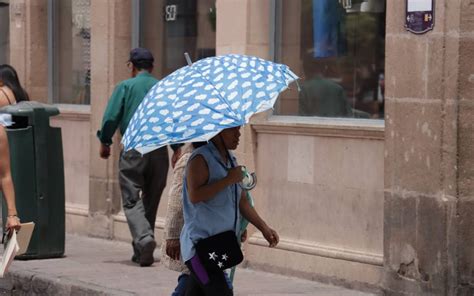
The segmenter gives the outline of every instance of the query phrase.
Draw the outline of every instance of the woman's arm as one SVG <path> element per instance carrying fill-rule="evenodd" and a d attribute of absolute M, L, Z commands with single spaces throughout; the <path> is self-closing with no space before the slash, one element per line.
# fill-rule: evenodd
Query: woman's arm
<path fill-rule="evenodd" d="M 189 154 L 184 154 L 177 162 L 173 170 L 173 174 L 171 184 L 171 186 L 168 197 L 168 206 L 166 214 L 165 225 L 165 229 L 166 236 L 164 237 L 166 240 L 173 239 L 179 239 L 182 228 L 184 223 L 183 212 L 182 198 L 183 186 L 183 180 L 184 172 Z"/>
<path fill-rule="evenodd" d="M 10 159 L 8 141 L 7 135 L 5 129 L 2 127 L 0 127 L 0 189 L 3 193 L 7 206 L 7 219 L 6 228 L 19 228 L 19 224 L 15 202 L 15 195 L 14 188 L 11 176 L 10 165 Z"/>
<path fill-rule="evenodd" d="M 226 187 L 241 181 L 243 177 L 242 171 L 240 165 L 229 170 L 227 176 L 211 184 L 207 184 L 209 176 L 209 169 L 205 160 L 201 155 L 198 155 L 189 162 L 188 167 L 187 179 L 186 180 L 190 199 L 192 203 L 196 203 L 210 200 L 212 198 Z"/>
<path fill-rule="evenodd" d="M 277 245 L 279 241 L 279 237 L 276 231 L 270 228 L 265 222 L 258 214 L 255 209 L 250 204 L 245 196 L 246 193 L 245 190 L 242 190 L 242 195 L 240 201 L 239 208 L 242 216 L 246 219 L 259 230 L 260 230 L 265 238 L 268 242 L 270 247 L 273 247 Z"/>
<path fill-rule="evenodd" d="M 173 175 L 172 184 L 168 198 L 168 206 L 165 223 L 165 234 L 166 244 L 165 253 L 171 258 L 175 260 L 180 260 L 180 242 L 179 237 L 184 223 L 182 203 L 183 176 L 187 161 L 189 157 L 189 154 L 185 154 L 177 161 L 173 171 Z"/>

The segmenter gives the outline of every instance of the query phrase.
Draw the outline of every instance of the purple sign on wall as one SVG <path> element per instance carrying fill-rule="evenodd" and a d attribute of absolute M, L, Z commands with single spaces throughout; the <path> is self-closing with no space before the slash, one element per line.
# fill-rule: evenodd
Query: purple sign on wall
<path fill-rule="evenodd" d="M 406 19 L 405 26 L 407 30 L 413 33 L 418 34 L 422 34 L 427 32 L 433 29 L 434 25 L 434 0 L 406 0 Z"/>

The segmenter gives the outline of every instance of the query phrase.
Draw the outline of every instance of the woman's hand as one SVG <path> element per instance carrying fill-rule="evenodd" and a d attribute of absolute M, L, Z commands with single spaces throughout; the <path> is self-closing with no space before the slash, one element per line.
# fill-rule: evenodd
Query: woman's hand
<path fill-rule="evenodd" d="M 180 260 L 180 243 L 179 239 L 168 239 L 166 242 L 166 254 L 171 258 L 175 260 Z"/>
<path fill-rule="evenodd" d="M 247 239 L 247 229 L 246 229 L 242 232 L 241 237 L 241 243 L 244 243 Z"/>
<path fill-rule="evenodd" d="M 235 184 L 241 181 L 243 181 L 242 180 L 244 176 L 242 170 L 242 166 L 236 166 L 228 171 L 227 177 L 226 177 L 230 184 L 230 185 Z"/>
<path fill-rule="evenodd" d="M 20 219 L 15 215 L 11 215 L 7 217 L 6 228 L 9 231 L 13 229 L 15 230 L 19 230 L 21 228 Z"/>
<path fill-rule="evenodd" d="M 264 237 L 268 242 L 269 243 L 269 247 L 274 247 L 278 244 L 279 240 L 279 237 L 276 231 L 267 226 L 262 232 L 262 233 Z"/>

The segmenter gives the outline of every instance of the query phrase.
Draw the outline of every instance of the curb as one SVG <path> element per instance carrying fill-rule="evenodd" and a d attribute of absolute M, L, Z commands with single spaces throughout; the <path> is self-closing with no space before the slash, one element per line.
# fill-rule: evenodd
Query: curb
<path fill-rule="evenodd" d="M 63 278 L 55 276 L 41 275 L 28 271 L 13 271 L 5 278 L 0 280 L 0 295 L 72 295 L 77 296 L 81 295 L 100 296 L 106 296 L 113 295 L 124 296 L 137 295 L 137 294 L 109 288 L 80 281 L 67 278 Z"/>

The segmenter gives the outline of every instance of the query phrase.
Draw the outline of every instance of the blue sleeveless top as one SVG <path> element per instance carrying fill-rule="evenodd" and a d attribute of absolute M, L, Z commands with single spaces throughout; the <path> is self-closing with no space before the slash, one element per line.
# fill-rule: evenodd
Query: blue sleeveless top
<path fill-rule="evenodd" d="M 184 262 L 190 260 L 195 254 L 195 250 L 194 246 L 199 240 L 226 231 L 233 230 L 238 234 L 240 212 L 238 207 L 241 195 L 241 188 L 236 184 L 227 187 L 218 193 L 212 198 L 207 201 L 193 204 L 189 199 L 186 181 L 187 169 L 186 169 L 183 182 L 183 203 L 184 225 L 181 232 L 180 241 L 182 258 Z M 193 151 L 190 160 L 200 154 L 205 160 L 209 170 L 209 175 L 208 184 L 213 183 L 227 176 L 227 172 L 231 167 L 231 163 L 224 164 L 218 150 L 211 141 L 208 144 Z M 237 222 L 234 230 L 235 212 L 235 200 L 237 197 Z M 237 165 L 235 157 L 231 154 L 235 167 Z M 236 189 L 237 187 L 237 196 L 235 196 Z"/>

